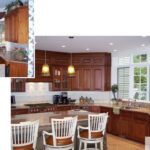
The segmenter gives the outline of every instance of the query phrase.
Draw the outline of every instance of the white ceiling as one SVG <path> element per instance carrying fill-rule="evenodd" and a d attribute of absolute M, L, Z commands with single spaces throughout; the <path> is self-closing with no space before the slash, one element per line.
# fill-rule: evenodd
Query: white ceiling
<path fill-rule="evenodd" d="M 68 36 L 36 36 L 36 49 L 46 50 L 55 51 L 72 53 L 79 52 L 112 52 L 116 51 L 120 52 L 121 51 L 132 50 L 136 50 L 150 48 L 150 36 L 143 37 L 141 36 L 75 36 L 74 39 L 69 39 Z M 62 45 L 66 45 L 66 47 L 62 47 Z M 87 48 L 91 50 L 86 50 Z M 111 44 L 112 42 L 113 44 L 113 45 Z"/>

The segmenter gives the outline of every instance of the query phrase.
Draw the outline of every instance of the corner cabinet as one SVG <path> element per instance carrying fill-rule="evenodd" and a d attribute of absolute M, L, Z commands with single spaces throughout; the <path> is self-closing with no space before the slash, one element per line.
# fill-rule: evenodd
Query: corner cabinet
<path fill-rule="evenodd" d="M 5 40 L 11 42 L 19 43 L 23 44 L 27 44 L 28 42 L 28 17 L 29 19 L 28 14 L 28 8 L 27 6 L 23 6 L 18 8 L 17 8 L 8 13 L 5 17 Z"/>

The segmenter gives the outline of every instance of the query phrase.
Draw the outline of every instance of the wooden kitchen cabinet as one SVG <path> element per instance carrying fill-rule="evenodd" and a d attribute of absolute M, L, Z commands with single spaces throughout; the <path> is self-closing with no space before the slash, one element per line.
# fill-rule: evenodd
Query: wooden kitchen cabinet
<path fill-rule="evenodd" d="M 53 79 L 52 86 L 52 90 L 57 91 L 64 91 L 68 90 L 68 79 L 67 68 L 63 66 L 53 66 L 52 72 L 54 73 L 52 73 Z"/>
<path fill-rule="evenodd" d="M 93 91 L 97 90 L 101 91 L 105 88 L 103 88 L 104 84 L 104 72 L 103 67 L 94 67 L 92 70 L 92 79 L 91 77 L 92 81 L 93 85 L 92 83 L 92 89 Z"/>
<path fill-rule="evenodd" d="M 133 123 L 132 121 L 133 125 L 133 131 L 132 129 L 133 135 L 133 140 L 137 140 L 136 141 L 144 143 L 145 141 L 145 136 L 149 136 L 149 115 L 147 114 L 136 112 L 134 112 L 133 117 Z"/>
<path fill-rule="evenodd" d="M 112 108 L 106 107 L 101 106 L 100 108 L 100 112 L 103 113 L 108 113 L 108 118 L 107 127 L 107 131 L 108 133 L 112 133 L 112 126 L 113 120 L 112 119 L 112 115 L 113 111 L 112 113 Z"/>
<path fill-rule="evenodd" d="M 26 91 L 25 87 L 25 83 L 26 83 L 25 79 L 17 78 L 19 79 L 11 79 L 11 92 L 25 92 Z"/>
<path fill-rule="evenodd" d="M 9 77 L 27 77 L 28 75 L 28 64 L 24 62 L 17 62 L 13 61 L 15 62 L 11 61 L 7 63 L 9 64 L 7 65 L 9 69 Z"/>
<path fill-rule="evenodd" d="M 83 72 L 82 68 L 78 67 L 75 67 L 75 75 L 73 77 L 69 77 L 71 78 L 71 90 L 73 90 L 78 91 L 83 89 L 83 77 L 82 70 Z"/>
<path fill-rule="evenodd" d="M 17 43 L 26 44 L 28 43 L 28 8 L 27 6 L 24 6 L 17 8 L 14 10 L 13 10 L 5 16 L 5 40 L 8 41 Z"/>
<path fill-rule="evenodd" d="M 133 115 L 132 111 L 121 110 L 120 115 L 120 132 L 121 136 L 126 137 L 124 138 L 132 139 L 133 123 L 132 124 L 133 120 Z"/>

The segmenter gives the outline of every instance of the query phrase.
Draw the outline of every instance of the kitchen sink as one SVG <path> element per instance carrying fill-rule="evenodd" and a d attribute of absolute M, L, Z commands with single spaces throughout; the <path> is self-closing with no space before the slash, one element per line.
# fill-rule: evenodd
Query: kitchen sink
<path fill-rule="evenodd" d="M 125 109 L 139 109 L 141 107 L 137 106 L 125 106 L 121 108 Z"/>

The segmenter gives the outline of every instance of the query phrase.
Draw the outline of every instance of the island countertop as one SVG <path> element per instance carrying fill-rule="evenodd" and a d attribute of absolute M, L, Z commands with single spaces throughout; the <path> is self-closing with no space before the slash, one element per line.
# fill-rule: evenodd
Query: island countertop
<path fill-rule="evenodd" d="M 78 121 L 84 121 L 88 119 L 88 114 L 92 112 L 90 112 L 82 110 L 77 111 L 73 110 L 68 110 L 70 111 L 62 111 L 52 112 L 36 113 L 28 114 L 16 115 L 12 116 L 11 121 L 11 123 L 17 123 L 27 121 L 32 121 L 39 120 L 40 124 L 40 126 L 50 125 L 51 123 L 51 119 L 54 118 L 60 118 L 69 117 L 78 116 Z"/>

